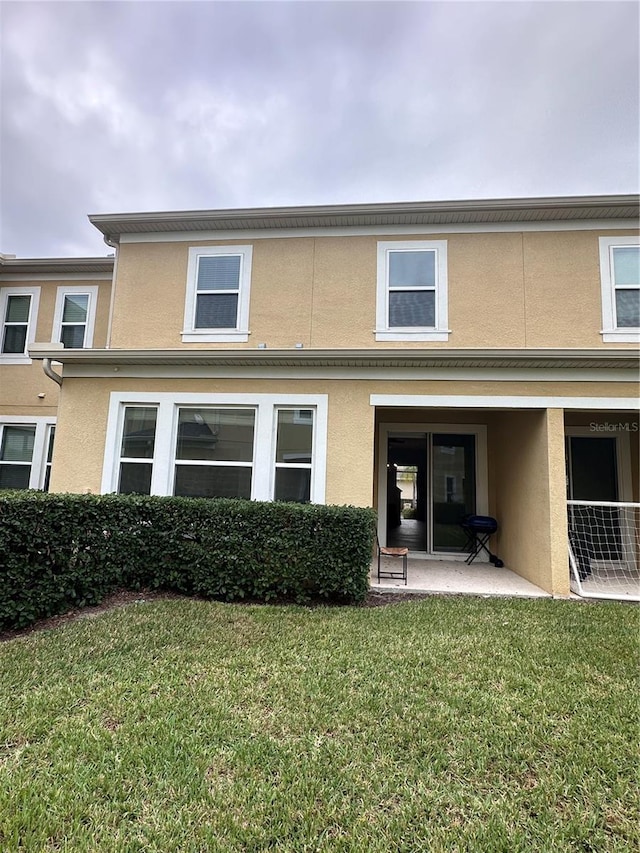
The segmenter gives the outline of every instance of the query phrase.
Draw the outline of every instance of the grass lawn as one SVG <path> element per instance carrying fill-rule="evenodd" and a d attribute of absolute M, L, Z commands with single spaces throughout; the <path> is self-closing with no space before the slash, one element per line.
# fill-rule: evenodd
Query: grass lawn
<path fill-rule="evenodd" d="M 49 630 L 22 636 L 0 645 L 0 847 L 2 851 L 307 851 L 629 851 L 640 847 L 637 821 L 639 608 L 615 603 L 580 604 L 563 601 L 437 597 L 379 608 L 320 608 L 232 605 L 177 599 L 135 604 Z"/>

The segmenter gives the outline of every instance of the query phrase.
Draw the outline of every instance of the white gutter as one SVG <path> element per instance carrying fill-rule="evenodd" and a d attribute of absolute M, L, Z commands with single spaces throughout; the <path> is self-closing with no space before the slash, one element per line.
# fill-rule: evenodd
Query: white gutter
<path fill-rule="evenodd" d="M 43 358 L 43 370 L 46 375 L 60 386 L 62 386 L 63 379 L 61 375 L 57 373 L 52 369 L 51 362 L 51 358 Z"/>
<path fill-rule="evenodd" d="M 180 349 L 158 350 L 90 349 L 80 350 L 66 349 L 59 353 L 47 350 L 47 343 L 30 347 L 31 357 L 49 357 L 67 364 L 97 365 L 101 364 L 122 365 L 203 365 L 298 366 L 373 367 L 390 366 L 413 367 L 495 367 L 499 368 L 522 367 L 622 368 L 637 370 L 640 365 L 636 349 L 449 349 L 445 350 L 405 349 L 242 349 L 224 350 Z"/>
<path fill-rule="evenodd" d="M 107 332 L 106 339 L 105 348 L 110 350 L 111 344 L 113 316 L 115 303 L 116 282 L 119 253 L 119 243 L 111 239 L 108 235 L 104 235 L 103 238 L 106 245 L 114 249 L 115 254 L 114 258 L 112 278 L 112 283 L 109 308 Z"/>
<path fill-rule="evenodd" d="M 52 367 L 52 361 L 59 361 L 59 357 L 64 349 L 63 343 L 38 343 L 34 342 L 29 345 L 29 357 L 34 360 L 42 360 L 43 364 L 43 370 L 46 376 L 61 386 L 63 380 L 62 376 L 54 371 Z"/>

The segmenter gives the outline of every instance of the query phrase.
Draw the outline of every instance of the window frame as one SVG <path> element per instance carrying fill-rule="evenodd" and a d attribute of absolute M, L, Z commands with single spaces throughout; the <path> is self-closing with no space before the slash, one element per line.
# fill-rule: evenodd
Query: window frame
<path fill-rule="evenodd" d="M 50 492 L 50 480 L 53 458 L 53 454 L 55 447 L 55 437 L 56 423 L 46 424 L 46 429 L 43 458 L 41 482 L 40 488 L 44 491 Z"/>
<path fill-rule="evenodd" d="M 178 467 L 183 466 L 210 468 L 238 467 L 250 469 L 251 475 L 251 498 L 253 500 L 254 478 L 257 456 L 257 425 L 258 413 L 257 406 L 253 405 L 224 404 L 217 403 L 203 405 L 177 404 L 175 408 L 171 447 L 172 451 L 172 467 L 171 486 L 169 494 L 174 495 Z M 225 410 L 253 411 L 254 415 L 253 428 L 253 444 L 251 461 L 225 460 L 178 459 L 177 455 L 178 437 L 181 411 L 189 410 L 192 409 L 205 409 L 210 411 Z"/>
<path fill-rule="evenodd" d="M 220 343 L 247 342 L 249 337 L 249 312 L 253 245 L 220 245 L 218 246 L 197 246 L 189 248 L 187 274 L 184 325 L 181 335 L 182 342 L 193 343 L 222 342 Z M 195 319 L 198 293 L 197 288 L 197 280 L 199 261 L 201 257 L 220 257 L 223 256 L 240 256 L 240 265 L 236 327 L 222 328 L 196 328 Z"/>
<path fill-rule="evenodd" d="M 640 236 L 608 236 L 599 238 L 599 249 L 602 309 L 602 328 L 600 332 L 604 343 L 640 343 L 640 328 L 617 326 L 616 309 L 616 287 L 613 270 L 613 251 L 617 248 L 640 247 Z M 632 287 L 622 289 L 633 289 Z"/>
<path fill-rule="evenodd" d="M 120 494 L 131 494 L 128 492 L 120 492 L 120 486 L 122 475 L 122 464 L 130 464 L 151 465 L 151 475 L 153 478 L 153 466 L 155 458 L 157 434 L 157 419 L 158 415 L 157 406 L 133 403 L 132 404 L 124 404 L 120 407 L 118 429 L 119 443 L 116 449 L 117 453 L 115 476 L 115 486 L 114 491 Z M 154 450 L 152 457 L 140 457 L 124 456 L 122 452 L 122 448 L 127 409 L 133 409 L 136 408 L 155 408 L 156 412 L 155 430 L 154 437 Z"/>
<path fill-rule="evenodd" d="M 312 460 L 311 503 L 325 504 L 327 436 L 328 396 L 323 394 L 217 394 L 177 392 L 112 392 L 110 398 L 101 489 L 102 494 L 117 492 L 124 413 L 126 406 L 157 406 L 156 432 L 150 494 L 155 495 L 173 495 L 179 412 L 183 408 L 252 408 L 256 410 L 251 500 L 273 501 L 275 481 L 275 454 L 278 409 L 314 409 L 314 426 Z"/>
<path fill-rule="evenodd" d="M 448 326 L 448 287 L 447 264 L 447 240 L 399 240 L 395 241 L 377 241 L 377 296 L 375 341 L 448 341 L 450 333 Z M 389 325 L 389 254 L 395 252 L 433 252 L 435 256 L 435 285 L 433 289 L 435 296 L 435 325 L 431 327 L 397 327 Z"/>
<path fill-rule="evenodd" d="M 276 500 L 275 496 L 276 478 L 278 469 L 293 470 L 310 470 L 310 502 L 314 502 L 311 497 L 314 493 L 314 479 L 316 452 L 316 431 L 317 412 L 316 408 L 311 406 L 304 407 L 285 405 L 275 405 L 273 410 L 272 467 L 271 500 Z M 279 418 L 279 412 L 293 412 L 292 423 L 299 425 L 309 426 L 309 419 L 301 416 L 301 411 L 310 411 L 312 415 L 310 422 L 312 430 L 311 462 L 307 463 L 293 462 L 277 462 L 277 449 Z"/>
<path fill-rule="evenodd" d="M 63 313 L 66 296 L 88 295 L 87 314 L 83 342 L 83 346 L 77 349 L 92 348 L 93 342 L 98 294 L 99 289 L 97 285 L 88 286 L 66 286 L 57 288 L 52 334 L 52 342 L 61 343 L 62 339 Z"/>
<path fill-rule="evenodd" d="M 0 448 L 2 443 L 2 435 L 5 426 L 35 426 L 34 444 L 30 466 L 30 471 L 28 488 L 40 490 L 44 489 L 48 464 L 47 460 L 49 439 L 51 428 L 56 426 L 56 417 L 40 416 L 35 417 L 25 416 L 15 416 L 1 415 L 0 420 Z M 1 461 L 0 464 L 8 464 Z"/>
<path fill-rule="evenodd" d="M 29 345 L 36 340 L 36 330 L 41 288 L 37 286 L 31 287 L 14 286 L 0 287 L 0 364 L 31 364 L 32 360 L 28 354 Z M 30 304 L 24 353 L 3 353 L 4 340 L 8 302 L 9 296 L 23 296 L 26 295 L 31 296 Z"/>

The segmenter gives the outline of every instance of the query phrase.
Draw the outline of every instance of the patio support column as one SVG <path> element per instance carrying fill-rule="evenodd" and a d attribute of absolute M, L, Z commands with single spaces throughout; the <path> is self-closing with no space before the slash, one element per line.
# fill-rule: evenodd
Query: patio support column
<path fill-rule="evenodd" d="M 567 494 L 566 475 L 564 409 L 546 409 L 546 418 L 548 458 L 550 559 L 551 592 L 559 596 L 569 596 L 568 545 Z"/>
<path fill-rule="evenodd" d="M 500 413 L 492 436 L 494 488 L 499 531 L 495 549 L 508 568 L 550 593 L 560 596 L 569 595 L 567 546 L 565 465 L 563 409 L 549 409 L 536 411 L 507 411 Z"/>

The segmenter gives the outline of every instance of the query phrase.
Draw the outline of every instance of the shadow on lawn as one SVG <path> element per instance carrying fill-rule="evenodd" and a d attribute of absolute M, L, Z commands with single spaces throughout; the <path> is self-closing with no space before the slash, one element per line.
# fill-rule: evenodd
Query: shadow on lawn
<path fill-rule="evenodd" d="M 137 604 L 143 604 L 160 600 L 184 599 L 213 601 L 213 599 L 202 599 L 196 596 L 187 596 L 168 591 L 148 590 L 144 589 L 139 591 L 120 590 L 107 597 L 100 604 L 71 610 L 63 614 L 42 619 L 30 626 L 20 629 L 0 631 L 0 642 L 4 642 L 36 632 L 56 629 L 67 623 L 81 619 L 90 619 L 117 608 Z M 350 605 L 321 600 L 305 603 L 305 607 L 379 607 L 431 597 L 430 593 L 382 592 L 370 590 L 362 604 Z M 264 601 L 244 599 L 226 603 L 232 604 L 265 605 Z M 293 605 L 295 601 L 283 599 L 274 599 L 266 604 L 271 605 Z"/>

